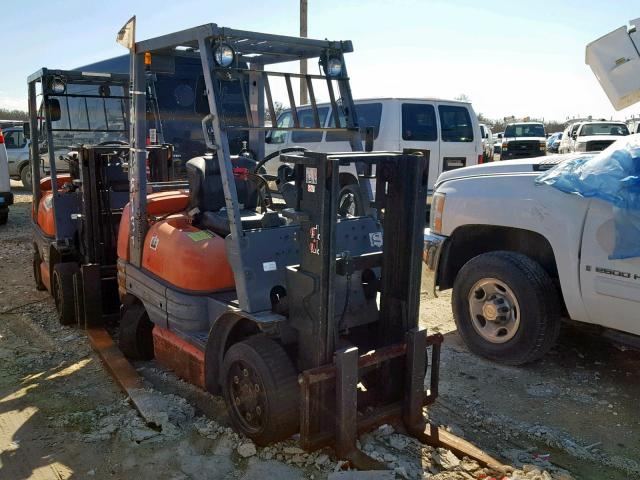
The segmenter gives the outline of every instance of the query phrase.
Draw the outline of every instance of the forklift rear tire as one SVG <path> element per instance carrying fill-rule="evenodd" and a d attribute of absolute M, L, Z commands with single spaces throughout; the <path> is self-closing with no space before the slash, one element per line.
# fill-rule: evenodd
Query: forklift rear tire
<path fill-rule="evenodd" d="M 39 254 L 37 250 L 34 250 L 33 259 L 33 273 L 36 289 L 40 291 L 46 290 L 46 286 L 44 284 L 42 280 L 41 267 L 42 261 Z"/>
<path fill-rule="evenodd" d="M 123 305 L 119 331 L 118 346 L 125 356 L 132 360 L 150 360 L 154 358 L 154 349 L 152 332 L 154 325 L 150 320 L 143 304 L 138 303 Z"/>
<path fill-rule="evenodd" d="M 73 276 L 77 269 L 77 265 L 70 263 L 59 263 L 54 266 L 52 280 L 52 293 L 58 314 L 60 324 L 65 325 L 71 325 L 76 323 L 75 306 L 75 300 L 73 280 Z"/>
<path fill-rule="evenodd" d="M 8 208 L 4 208 L 0 209 L 0 225 L 4 225 L 6 224 L 8 220 L 9 210 Z"/>
<path fill-rule="evenodd" d="M 283 348 L 276 341 L 260 336 L 255 336 L 231 346 L 225 355 L 222 367 L 222 388 L 231 419 L 237 431 L 247 436 L 260 446 L 284 440 L 297 432 L 299 427 L 299 390 L 296 370 Z"/>

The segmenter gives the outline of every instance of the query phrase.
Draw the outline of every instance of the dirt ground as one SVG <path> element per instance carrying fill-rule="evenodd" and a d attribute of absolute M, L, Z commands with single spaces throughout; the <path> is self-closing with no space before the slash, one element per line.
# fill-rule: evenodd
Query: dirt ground
<path fill-rule="evenodd" d="M 152 361 L 135 364 L 152 389 L 148 390 L 159 410 L 154 429 L 142 420 L 100 364 L 82 331 L 58 325 L 53 304 L 47 293 L 36 291 L 32 281 L 29 212 L 31 197 L 13 181 L 16 200 L 7 225 L 0 228 L 0 480 L 37 479 L 183 479 L 326 478 L 342 466 L 329 450 L 306 454 L 299 450 L 294 439 L 268 448 L 259 448 L 230 431 L 222 400 L 186 384 Z M 437 299 L 423 298 L 421 322 L 431 331 L 445 334 L 439 400 L 429 411 L 430 418 L 519 469 L 507 478 L 640 479 L 640 418 L 637 404 L 640 397 L 640 353 L 617 346 L 576 329 L 566 328 L 557 346 L 543 361 L 523 368 L 502 367 L 470 355 L 455 332 L 447 293 Z M 385 428 L 359 438 L 363 449 L 389 465 L 397 478 L 469 479 L 490 477 L 473 462 L 461 461 L 447 451 L 428 448 Z"/>

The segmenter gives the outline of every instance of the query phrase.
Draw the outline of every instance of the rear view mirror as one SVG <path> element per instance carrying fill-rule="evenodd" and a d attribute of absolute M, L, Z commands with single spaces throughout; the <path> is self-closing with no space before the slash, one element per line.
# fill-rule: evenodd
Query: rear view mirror
<path fill-rule="evenodd" d="M 61 109 L 59 100 L 55 98 L 48 98 L 46 102 L 46 106 L 48 111 L 48 115 L 51 122 L 59 121 L 61 117 Z"/>
<path fill-rule="evenodd" d="M 30 138 L 30 123 L 28 122 L 24 122 L 23 125 L 23 134 L 26 140 Z"/>

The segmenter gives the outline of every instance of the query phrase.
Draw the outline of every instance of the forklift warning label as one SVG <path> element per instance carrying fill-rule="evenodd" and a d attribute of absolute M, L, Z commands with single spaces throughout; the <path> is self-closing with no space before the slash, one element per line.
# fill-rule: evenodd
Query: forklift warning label
<path fill-rule="evenodd" d="M 319 243 L 320 241 L 320 237 L 319 226 L 315 225 L 309 229 L 309 252 L 313 254 L 320 255 L 320 247 Z"/>
<path fill-rule="evenodd" d="M 151 239 L 150 242 L 150 248 L 155 251 L 157 249 L 159 242 L 159 238 L 158 236 L 154 234 Z"/>
<path fill-rule="evenodd" d="M 269 271 L 273 271 L 277 270 L 277 265 L 275 261 L 271 261 L 269 262 L 263 262 L 263 269 L 265 272 Z"/>
<path fill-rule="evenodd" d="M 317 168 L 315 167 L 306 167 L 305 171 L 306 173 L 306 183 L 309 185 L 316 185 L 317 183 Z"/>
<path fill-rule="evenodd" d="M 369 233 L 369 235 L 370 243 L 371 247 L 376 247 L 378 248 L 383 246 L 383 237 L 382 232 L 371 232 L 373 233 Z"/>
<path fill-rule="evenodd" d="M 187 235 L 192 241 L 197 242 L 206 240 L 212 238 L 213 236 L 209 231 L 203 230 L 199 230 L 201 231 L 187 233 Z"/>

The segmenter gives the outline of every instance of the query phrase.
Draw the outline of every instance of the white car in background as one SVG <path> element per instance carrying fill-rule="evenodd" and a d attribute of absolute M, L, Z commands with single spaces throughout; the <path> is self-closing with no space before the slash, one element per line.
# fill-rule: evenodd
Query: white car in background
<path fill-rule="evenodd" d="M 9 211 L 9 207 L 13 202 L 13 195 L 11 192 L 7 153 L 4 142 L 4 137 L 0 129 L 0 225 L 3 225 L 7 223 Z"/>
<path fill-rule="evenodd" d="M 562 139 L 557 153 L 564 154 L 569 153 L 573 151 L 575 141 L 574 140 L 576 133 L 582 122 L 573 122 L 567 126 L 563 132 Z"/>
<path fill-rule="evenodd" d="M 605 149 L 617 140 L 625 136 L 629 135 L 629 131 L 625 123 L 621 122 L 583 122 L 573 135 L 573 143 L 570 151 L 578 152 L 601 151 Z"/>

